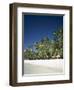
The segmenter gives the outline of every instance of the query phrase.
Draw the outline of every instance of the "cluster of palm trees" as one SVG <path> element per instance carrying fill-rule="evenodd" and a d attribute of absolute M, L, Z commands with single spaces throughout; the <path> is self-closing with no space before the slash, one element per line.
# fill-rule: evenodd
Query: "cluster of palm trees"
<path fill-rule="evenodd" d="M 61 29 L 53 33 L 53 40 L 49 39 L 51 38 L 46 37 L 42 38 L 39 42 L 35 42 L 33 46 L 32 44 L 32 47 L 28 47 L 24 52 L 24 59 L 28 60 L 26 59 L 30 60 L 41 59 L 50 59 L 63 58 L 63 29 Z"/>

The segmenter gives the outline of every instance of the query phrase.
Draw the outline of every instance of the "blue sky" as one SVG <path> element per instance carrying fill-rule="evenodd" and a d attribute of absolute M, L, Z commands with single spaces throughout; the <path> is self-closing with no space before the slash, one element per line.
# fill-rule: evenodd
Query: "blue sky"
<path fill-rule="evenodd" d="M 33 45 L 35 41 L 36 42 L 41 40 L 41 38 L 47 37 L 51 39 L 53 39 L 53 32 L 57 31 L 55 30 L 60 30 L 58 29 L 63 27 L 63 16 L 54 16 L 40 15 L 32 15 L 28 14 L 30 15 L 24 15 L 24 48 L 28 48 L 26 47 Z"/>

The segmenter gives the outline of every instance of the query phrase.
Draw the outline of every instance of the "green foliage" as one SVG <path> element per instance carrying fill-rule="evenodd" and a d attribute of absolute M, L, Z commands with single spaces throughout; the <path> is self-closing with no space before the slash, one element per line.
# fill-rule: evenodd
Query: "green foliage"
<path fill-rule="evenodd" d="M 53 32 L 54 36 L 54 44 L 55 44 L 54 48 L 55 52 L 57 48 L 57 54 L 59 54 L 62 59 L 63 57 L 63 29 L 62 29 L 58 31 L 57 30 L 54 34 Z"/>
<path fill-rule="evenodd" d="M 40 59 L 48 59 L 55 58 L 53 59 L 58 58 L 63 58 L 63 30 L 61 30 L 63 29 L 59 30 L 53 33 L 54 37 L 53 36 L 53 40 L 52 40 L 47 37 L 42 38 L 39 42 L 34 43 L 34 45 L 32 45 L 32 48 L 29 48 L 24 51 L 24 58 L 27 59 L 31 60 Z"/>

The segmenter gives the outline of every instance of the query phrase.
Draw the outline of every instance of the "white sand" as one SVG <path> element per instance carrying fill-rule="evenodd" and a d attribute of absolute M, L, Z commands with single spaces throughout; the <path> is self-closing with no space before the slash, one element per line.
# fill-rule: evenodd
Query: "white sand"
<path fill-rule="evenodd" d="M 64 60 L 60 59 L 56 60 L 56 59 L 52 60 L 24 60 L 24 74 L 63 74 L 64 72 Z"/>

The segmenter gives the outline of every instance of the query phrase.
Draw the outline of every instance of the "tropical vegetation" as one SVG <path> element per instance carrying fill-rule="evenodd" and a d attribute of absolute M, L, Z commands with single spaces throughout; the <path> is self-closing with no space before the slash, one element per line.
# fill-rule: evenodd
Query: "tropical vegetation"
<path fill-rule="evenodd" d="M 42 38 L 40 41 L 36 42 L 34 42 L 34 44 L 30 47 L 28 47 L 28 48 L 24 50 L 24 59 L 32 60 L 39 59 L 37 60 L 44 59 L 56 59 L 60 58 L 58 59 L 63 58 L 63 29 L 60 29 L 55 32 L 53 32 L 53 39 L 51 39 L 47 37 Z"/>

